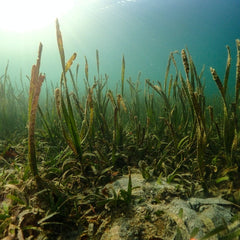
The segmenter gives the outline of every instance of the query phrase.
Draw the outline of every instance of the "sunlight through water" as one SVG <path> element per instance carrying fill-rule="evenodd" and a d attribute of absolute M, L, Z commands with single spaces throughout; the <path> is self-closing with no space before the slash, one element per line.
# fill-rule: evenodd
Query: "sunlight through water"
<path fill-rule="evenodd" d="M 61 17 L 70 11 L 74 6 L 74 0 L 42 0 L 41 1 L 37 0 L 8 0 L 6 1 L 0 0 L 1 5 L 0 24 L 0 29 L 2 30 L 16 32 L 29 32 L 38 29 L 42 28 L 48 25 L 56 19 Z"/>

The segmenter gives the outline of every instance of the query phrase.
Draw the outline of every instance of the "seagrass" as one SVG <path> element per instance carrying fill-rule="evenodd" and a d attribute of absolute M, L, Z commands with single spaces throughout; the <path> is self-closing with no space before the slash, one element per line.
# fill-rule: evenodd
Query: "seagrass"
<path fill-rule="evenodd" d="M 35 141 L 34 136 L 35 130 L 36 116 L 38 104 L 39 97 L 41 89 L 42 84 L 45 78 L 45 75 L 43 75 L 39 72 L 41 60 L 42 49 L 42 45 L 40 42 L 38 53 L 38 58 L 36 63 L 37 64 L 32 66 L 31 78 L 29 91 L 28 112 L 28 156 L 30 168 L 33 175 L 35 179 L 37 184 L 39 184 L 39 176 L 38 172 L 36 155 L 35 146 Z"/>
<path fill-rule="evenodd" d="M 121 94 L 123 98 L 124 95 L 124 83 L 125 69 L 125 59 L 123 55 L 122 59 L 122 63 L 121 74 Z"/>
<path fill-rule="evenodd" d="M 235 95 L 235 101 L 237 105 L 239 98 L 240 80 L 240 41 L 238 38 L 236 41 L 237 52 L 237 56 L 236 71 L 236 80 Z"/>
<path fill-rule="evenodd" d="M 40 82 L 44 80 L 44 75 L 39 74 L 40 56 L 32 72 L 29 94 L 29 107 L 29 149 L 29 163 L 30 169 L 36 179 L 41 179 L 41 192 L 35 195 L 41 195 L 49 191 L 53 196 L 46 205 L 46 215 L 37 221 L 37 230 L 45 224 L 51 226 L 46 220 L 56 221 L 52 224 L 65 224 L 61 217 L 66 213 L 63 207 L 67 201 L 75 201 L 68 209 L 70 213 L 67 217 L 76 219 L 76 227 L 80 226 L 87 235 L 90 220 L 100 216 L 108 216 L 113 211 L 106 211 L 106 207 L 118 211 L 131 207 L 131 173 L 129 169 L 129 181 L 128 190 L 103 195 L 102 187 L 106 184 L 115 180 L 114 176 L 125 174 L 128 166 L 139 167 L 143 177 L 147 181 L 155 180 L 159 182 L 163 179 L 177 185 L 177 192 L 185 199 L 203 192 L 215 195 L 220 193 L 240 205 L 238 188 L 239 176 L 239 131 L 238 127 L 239 109 L 240 41 L 236 39 L 237 53 L 235 96 L 231 96 L 230 80 L 231 58 L 230 50 L 227 45 L 227 62 L 223 82 L 213 67 L 210 72 L 220 94 L 220 101 L 210 96 L 209 107 L 206 103 L 205 86 L 203 71 L 204 66 L 199 74 L 190 54 L 187 48 L 182 50 L 180 55 L 175 51 L 170 53 L 163 78 L 141 81 L 139 72 L 136 79 L 129 77 L 125 79 L 125 58 L 121 59 L 121 68 L 119 72 L 120 88 L 109 89 L 107 83 L 109 78 L 107 74 L 101 76 L 100 69 L 99 53 L 96 49 L 96 76 L 92 76 L 92 69 L 88 69 L 87 57 L 83 57 L 83 86 L 78 80 L 80 70 L 76 52 L 65 58 L 62 36 L 59 25 L 57 20 L 56 25 L 58 46 L 62 68 L 61 77 L 54 94 L 55 98 L 49 100 L 47 94 L 43 107 L 32 93 L 39 95 L 40 91 L 35 90 L 41 88 L 41 84 L 33 86 L 32 80 L 40 76 Z M 23 166 L 25 139 L 20 143 L 21 155 L 13 159 L 4 159 L 7 155 L 0 153 L 0 163 L 6 163 L 8 168 L 13 168 L 17 176 L 1 174 L 6 176 L 4 181 L 14 184 L 18 187 L 23 184 L 23 189 L 29 176 L 27 167 Z M 15 109 L 19 106 L 13 101 L 25 101 L 21 92 L 19 99 L 14 92 L 7 71 L 8 65 L 4 75 L 0 76 L 0 105 L 12 101 L 14 108 L 9 105 L 4 106 L 4 116 L 1 110 L 0 118 L 6 117 L 6 122 L 12 117 L 9 110 Z M 234 230 L 232 225 L 216 228 L 212 235 L 227 230 L 226 238 L 233 239 L 240 236 L 238 219 L 236 223 L 238 228 Z M 34 129 L 36 124 L 35 135 L 38 139 L 38 149 L 37 155 L 40 160 L 36 166 L 31 161 L 36 162 L 36 154 L 34 142 Z M 18 203 L 24 202 L 25 206 L 18 206 L 20 210 L 31 207 L 32 202 L 25 202 L 20 199 Z M 39 112 L 42 121 L 35 123 L 37 119 L 33 109 Z M 59 192 L 65 192 L 68 198 L 61 200 Z M 57 236 L 55 225 L 53 229 L 47 226 L 48 232 L 53 231 Z M 105 201 L 102 206 L 98 206 L 98 198 Z M 99 224 L 94 221 L 94 228 L 98 231 Z M 17 205 L 16 200 L 10 211 L 15 210 Z M 27 191 L 23 194 L 32 198 L 32 194 Z M 1 182 L 2 190 L 6 183 Z M 47 91 L 51 92 L 50 88 L 46 85 Z M 9 210 L 5 216 L 9 219 Z M 129 87 L 124 86 L 126 80 Z M 182 65 L 177 65 L 180 59 Z M 72 71 L 75 63 L 76 70 Z M 144 159 L 145 165 L 140 163 Z"/>

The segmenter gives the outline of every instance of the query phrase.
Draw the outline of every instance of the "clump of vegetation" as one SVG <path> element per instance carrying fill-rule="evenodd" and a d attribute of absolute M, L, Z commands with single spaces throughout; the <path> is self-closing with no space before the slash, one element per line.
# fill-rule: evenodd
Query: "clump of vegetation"
<path fill-rule="evenodd" d="M 62 68 L 61 78 L 53 96 L 46 93 L 46 106 L 41 106 L 38 100 L 44 75 L 39 74 L 42 45 L 40 44 L 37 64 L 33 66 L 28 103 L 24 86 L 20 95 L 16 93 L 6 70 L 0 78 L 0 130 L 1 134 L 0 177 L 1 206 L 0 217 L 0 238 L 7 236 L 11 239 L 62 239 L 70 237 L 66 232 L 81 235 L 87 239 L 89 223 L 94 221 L 97 226 L 110 214 L 105 208 L 113 208 L 116 212 L 124 208 L 131 208 L 132 200 L 132 184 L 130 168 L 139 168 L 147 181 L 158 181 L 164 177 L 170 182 L 176 182 L 185 186 L 186 197 L 197 196 L 195 184 L 200 184 L 205 196 L 222 195 L 236 204 L 240 204 L 239 189 L 238 183 L 240 179 L 239 136 L 238 118 L 240 78 L 240 40 L 237 40 L 237 58 L 235 96 L 233 100 L 227 91 L 231 61 L 229 46 L 224 82 L 221 81 L 215 69 L 210 69 L 213 78 L 219 90 L 222 103 L 221 107 L 214 105 L 214 98 L 210 106 L 206 106 L 206 97 L 204 93 L 203 70 L 198 74 L 191 55 L 187 48 L 180 51 L 184 74 L 182 74 L 176 60 L 178 52 L 170 53 L 165 76 L 164 83 L 156 82 L 146 79 L 144 91 L 140 91 L 140 73 L 135 82 L 125 77 L 125 60 L 123 56 L 121 70 L 120 93 L 107 87 L 108 75 L 100 75 L 100 63 L 98 50 L 96 51 L 97 75 L 90 81 L 87 58 L 85 56 L 85 96 L 79 90 L 79 64 L 73 74 L 72 66 L 76 56 L 75 52 L 66 62 L 60 26 L 57 20 L 56 24 L 57 40 Z M 110 193 L 103 187 L 119 175 L 129 173 L 129 182 L 128 189 L 121 189 L 118 194 L 114 190 Z M 28 135 L 24 130 L 26 122 L 23 112 L 28 114 Z M 239 231 L 231 235 L 240 236 Z M 222 226 L 220 230 L 224 230 L 227 226 Z M 15 119 L 18 124 L 16 130 Z M 37 110 L 39 114 L 36 119 Z"/>

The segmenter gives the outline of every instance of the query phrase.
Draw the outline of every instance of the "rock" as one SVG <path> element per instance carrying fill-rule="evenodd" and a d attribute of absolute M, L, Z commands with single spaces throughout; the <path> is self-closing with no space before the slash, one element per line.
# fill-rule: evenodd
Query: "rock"
<path fill-rule="evenodd" d="M 166 239 L 173 240 L 181 239 L 186 240 L 190 239 L 192 233 L 195 232 L 195 238 L 198 239 L 202 237 L 208 232 L 223 224 L 224 220 L 227 224 L 231 221 L 233 214 L 232 206 L 234 206 L 232 203 L 221 198 L 199 198 L 181 199 L 182 193 L 177 190 L 178 189 L 175 184 L 170 184 L 163 181 L 159 185 L 156 181 L 150 182 L 146 182 L 143 178 L 141 174 L 136 173 L 132 174 L 132 186 L 136 188 L 132 192 L 134 200 L 128 211 L 124 211 L 123 215 L 116 218 L 111 223 L 105 230 L 100 240 L 162 240 Z M 128 186 L 128 175 L 126 175 L 111 184 L 106 185 L 107 188 L 113 188 L 117 193 L 121 189 L 127 190 Z M 210 239 L 218 239 L 213 237 Z"/>

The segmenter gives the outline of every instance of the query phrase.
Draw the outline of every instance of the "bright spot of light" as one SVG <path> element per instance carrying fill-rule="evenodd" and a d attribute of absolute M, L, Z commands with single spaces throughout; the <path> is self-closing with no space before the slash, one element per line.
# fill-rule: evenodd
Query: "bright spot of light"
<path fill-rule="evenodd" d="M 60 18 L 71 10 L 74 6 L 74 0 L 0 0 L 1 11 L 0 16 L 0 28 L 7 31 L 20 32 L 25 32 L 32 31 L 37 29 L 42 28 L 52 23 L 56 18 Z"/>

